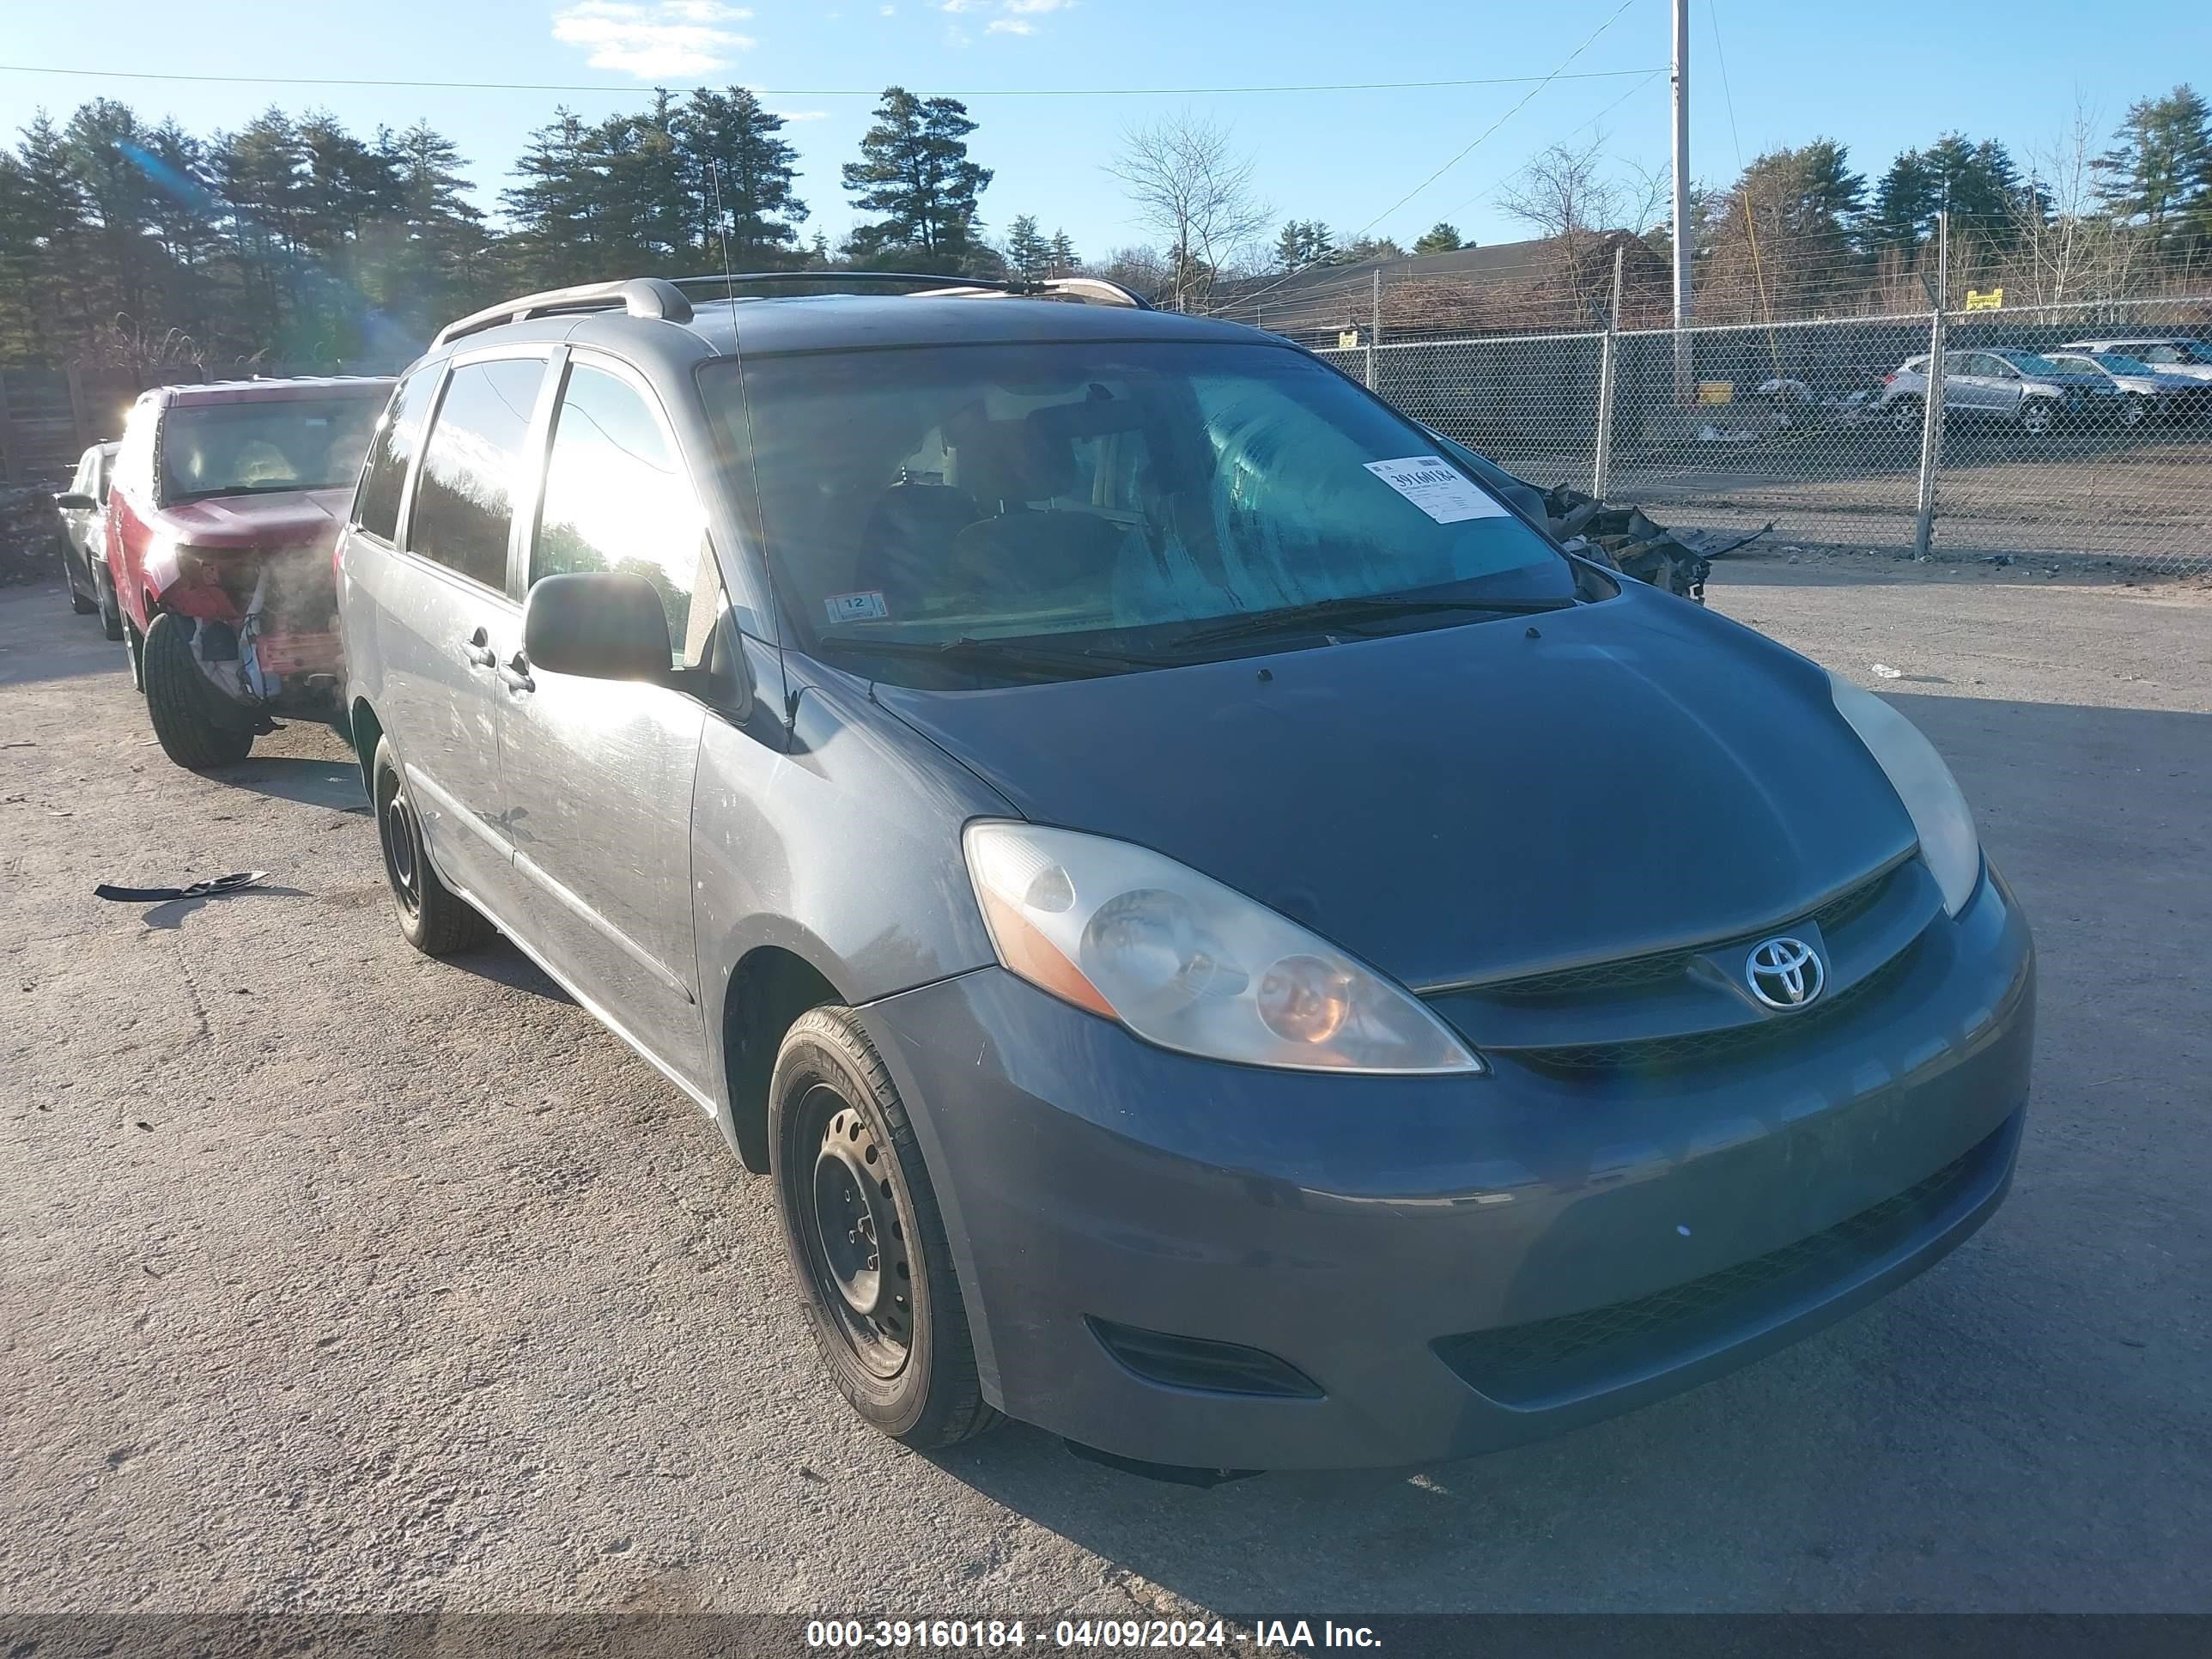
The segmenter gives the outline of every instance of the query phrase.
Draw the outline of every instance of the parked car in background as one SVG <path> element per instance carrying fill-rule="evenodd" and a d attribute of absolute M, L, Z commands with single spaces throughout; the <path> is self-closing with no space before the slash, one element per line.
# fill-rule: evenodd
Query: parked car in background
<path fill-rule="evenodd" d="M 1948 420 L 2006 424 L 2033 435 L 2045 433 L 2063 420 L 2085 416 L 2121 394 L 2104 373 L 2068 370 L 2033 352 L 2006 349 L 1958 349 L 1946 352 L 1943 407 Z M 1927 392 L 1929 361 L 1925 354 L 1910 359 L 1886 377 L 1875 407 L 1900 434 L 1919 433 Z"/>
<path fill-rule="evenodd" d="M 64 524 L 63 562 L 73 611 L 81 615 L 99 614 L 109 640 L 123 639 L 122 624 L 106 556 L 106 506 L 112 459 L 119 446 L 115 441 L 89 447 L 81 457 L 66 490 L 55 498 Z"/>
<path fill-rule="evenodd" d="M 146 695 L 154 732 L 170 759 L 192 769 L 238 762 L 278 713 L 337 715 L 341 665 L 331 554 L 373 427 L 394 382 L 366 377 L 256 380 L 162 387 L 143 393 L 132 408 L 114 465 L 109 497 L 108 550 L 135 682 Z"/>
<path fill-rule="evenodd" d="M 951 1444 L 1008 1413 L 1110 1456 L 1204 1470 L 1423 1463 L 1553 1434 L 1685 1389 L 1861 1308 L 1945 1255 L 1993 1214 L 2008 1187 L 2030 1084 L 2035 971 L 2028 929 L 1943 761 L 1899 712 L 1759 634 L 1563 550 L 1433 435 L 1311 354 L 1244 326 L 1152 310 L 1111 287 L 813 272 L 605 284 L 515 299 L 449 325 L 401 381 L 374 441 L 337 555 L 349 713 L 400 931 L 434 957 L 502 933 L 706 1112 L 775 1193 L 798 1302 L 836 1387 L 869 1424 L 915 1447 Z M 1625 816 L 1654 844 L 1698 849 L 1663 866 L 1618 855 Z"/>
<path fill-rule="evenodd" d="M 2212 382 L 2159 371 L 2136 359 L 2117 352 L 2069 351 L 2063 349 L 2044 354 L 2061 368 L 2077 372 L 2105 374 L 2123 394 L 2113 414 L 2124 426 L 2138 426 L 2154 416 L 2164 416 L 2191 411 L 2212 400 Z"/>
<path fill-rule="evenodd" d="M 2212 343 L 2188 337 L 2136 336 L 2087 339 L 2067 343 L 2062 350 L 2119 353 L 2141 362 L 2154 370 L 2212 384 Z"/>

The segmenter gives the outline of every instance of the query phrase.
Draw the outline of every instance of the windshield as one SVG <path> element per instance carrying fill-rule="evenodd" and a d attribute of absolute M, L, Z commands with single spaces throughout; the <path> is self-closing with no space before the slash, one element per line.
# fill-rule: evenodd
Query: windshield
<path fill-rule="evenodd" d="M 167 410 L 161 425 L 162 501 L 167 505 L 212 496 L 350 485 L 356 477 L 372 428 L 383 406 L 386 393 L 380 388 L 374 394 L 175 405 Z"/>
<path fill-rule="evenodd" d="M 2150 374 L 2156 373 L 2150 366 L 2126 355 L 2112 352 L 2091 354 L 2091 360 L 2105 369 L 2119 374 Z"/>
<path fill-rule="evenodd" d="M 1198 639 L 1230 617 L 1247 621 L 1370 596 L 1527 605 L 1572 600 L 1570 565 L 1421 430 L 1301 351 L 1268 345 L 1151 343 L 986 344 L 794 355 L 749 359 L 743 368 L 757 489 L 773 570 L 787 606 L 816 642 L 849 653 L 872 641 L 887 650 L 870 671 L 911 684 L 929 679 L 927 647 L 954 646 L 972 674 L 980 642 L 1122 657 L 1121 667 L 1234 653 L 1231 644 Z M 732 363 L 702 369 L 707 405 L 738 437 L 747 413 Z M 1447 624 L 1481 612 L 1406 607 L 1357 631 Z"/>

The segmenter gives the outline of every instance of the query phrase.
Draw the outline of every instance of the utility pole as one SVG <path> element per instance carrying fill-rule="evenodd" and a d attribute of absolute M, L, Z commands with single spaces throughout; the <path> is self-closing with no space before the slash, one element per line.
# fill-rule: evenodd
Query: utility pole
<path fill-rule="evenodd" d="M 1677 403 L 1687 405 L 1693 391 L 1691 338 L 1687 331 L 1692 313 L 1691 270 L 1693 251 L 1690 220 L 1689 125 L 1689 0 L 1673 0 L 1672 58 L 1673 322 L 1674 330 L 1674 381 Z"/>

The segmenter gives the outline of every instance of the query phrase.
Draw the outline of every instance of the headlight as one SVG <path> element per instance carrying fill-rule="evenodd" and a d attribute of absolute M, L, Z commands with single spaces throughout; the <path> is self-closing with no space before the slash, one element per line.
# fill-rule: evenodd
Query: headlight
<path fill-rule="evenodd" d="M 1243 896 L 1164 856 L 1117 840 L 1021 823 L 985 821 L 968 825 L 963 845 L 978 900 L 1001 963 L 1030 982 L 1164 1048 L 1226 1061 L 1289 1069 L 1395 1073 L 1480 1073 L 1484 1066 L 1419 1000 L 1297 925 Z"/>
<path fill-rule="evenodd" d="M 1980 876 L 1981 854 L 1972 811 L 1946 764 L 1918 729 L 1882 699 L 1831 675 L 1833 703 L 1881 767 L 1914 823 L 1923 858 L 1937 881 L 1947 912 L 1955 917 L 1971 896 Z"/>

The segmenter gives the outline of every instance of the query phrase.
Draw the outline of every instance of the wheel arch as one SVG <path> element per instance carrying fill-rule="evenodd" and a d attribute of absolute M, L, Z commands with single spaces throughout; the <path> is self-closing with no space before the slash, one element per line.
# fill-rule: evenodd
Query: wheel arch
<path fill-rule="evenodd" d="M 760 944 L 747 951 L 729 975 L 723 1000 L 720 1030 L 727 1117 L 720 1126 L 745 1168 L 759 1175 L 769 1171 L 769 1082 L 782 1039 L 799 1017 L 812 1008 L 847 1000 L 830 977 L 804 955 L 783 944 Z"/>

